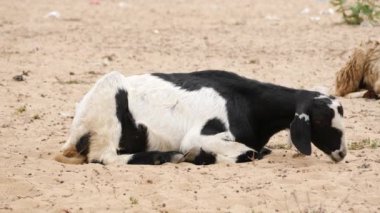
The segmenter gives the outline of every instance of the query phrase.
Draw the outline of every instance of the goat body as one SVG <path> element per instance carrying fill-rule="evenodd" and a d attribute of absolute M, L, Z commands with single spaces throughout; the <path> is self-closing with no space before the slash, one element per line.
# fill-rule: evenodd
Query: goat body
<path fill-rule="evenodd" d="M 231 72 L 210 70 L 197 72 L 165 74 L 161 73 L 138 75 L 126 77 L 117 72 L 109 73 L 100 79 L 81 101 L 76 110 L 69 138 L 63 148 L 63 152 L 56 157 L 58 161 L 68 163 L 99 162 L 106 164 L 161 164 L 167 162 L 179 162 L 186 161 L 198 164 L 208 164 L 220 162 L 247 162 L 269 152 L 264 148 L 271 136 L 281 130 L 290 128 L 292 142 L 303 154 L 311 155 L 311 141 L 335 161 L 340 161 L 346 154 L 342 121 L 343 111 L 342 106 L 335 98 L 311 91 L 292 89 L 245 78 Z"/>
<path fill-rule="evenodd" d="M 350 58 L 350 59 L 342 69 L 337 73 L 336 78 L 336 95 L 341 96 L 345 96 L 351 98 L 363 97 L 370 98 L 379 98 L 378 95 L 380 95 L 380 45 L 379 41 L 367 41 L 369 42 L 362 43 L 359 48 L 356 48 Z M 369 91 L 360 92 L 361 88 Z"/>

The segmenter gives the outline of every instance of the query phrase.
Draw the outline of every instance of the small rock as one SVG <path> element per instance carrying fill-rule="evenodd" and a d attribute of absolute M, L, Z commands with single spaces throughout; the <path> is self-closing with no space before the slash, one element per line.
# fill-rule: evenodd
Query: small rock
<path fill-rule="evenodd" d="M 251 61 L 250 59 L 248 63 L 251 64 L 259 64 L 259 60 L 257 59 L 251 59 Z"/>
<path fill-rule="evenodd" d="M 370 167 L 370 165 L 371 164 L 365 163 L 357 167 L 360 168 L 365 169 Z"/>
<path fill-rule="evenodd" d="M 48 13 L 45 15 L 45 18 L 53 18 L 57 19 L 61 17 L 61 14 L 57 11 L 52 11 Z"/>
<path fill-rule="evenodd" d="M 277 16 L 270 15 L 266 15 L 265 18 L 265 19 L 273 21 L 279 20 L 281 19 Z"/>
<path fill-rule="evenodd" d="M 320 21 L 321 18 L 318 16 L 313 16 L 309 18 L 310 20 L 316 22 Z"/>
<path fill-rule="evenodd" d="M 322 10 L 318 13 L 321 15 L 331 15 L 335 13 L 335 10 L 331 8 L 327 8 L 329 9 Z"/>
<path fill-rule="evenodd" d="M 118 5 L 119 7 L 125 9 L 123 8 L 127 8 L 127 6 L 128 6 L 126 2 L 122 1 L 118 3 Z"/>
<path fill-rule="evenodd" d="M 372 28 L 374 26 L 371 24 L 372 23 L 366 20 L 360 23 L 360 27 L 368 28 Z"/>
<path fill-rule="evenodd" d="M 23 76 L 24 75 L 17 75 L 13 77 L 13 80 L 18 81 L 24 81 L 25 80 Z"/>
<path fill-rule="evenodd" d="M 29 70 L 27 71 L 22 71 L 22 75 L 27 76 L 29 76 L 30 71 Z"/>
<path fill-rule="evenodd" d="M 306 14 L 310 13 L 310 8 L 306 7 L 301 11 L 301 14 Z"/>

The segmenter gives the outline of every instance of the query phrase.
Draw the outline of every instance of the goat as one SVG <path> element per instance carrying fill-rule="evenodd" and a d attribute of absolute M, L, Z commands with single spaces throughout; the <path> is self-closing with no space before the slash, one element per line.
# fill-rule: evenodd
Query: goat
<path fill-rule="evenodd" d="M 138 75 L 126 77 L 117 72 L 112 72 L 101 78 L 79 103 L 72 124 L 69 138 L 62 148 L 64 152 L 56 155 L 56 160 L 60 162 L 78 164 L 89 162 L 107 164 L 160 164 L 168 162 L 178 163 L 184 161 L 199 164 L 246 162 L 270 153 L 265 147 L 272 135 L 284 129 L 290 129 L 291 141 L 300 152 L 306 155 L 311 155 L 311 142 L 336 162 L 341 161 L 347 153 L 344 139 L 343 116 L 343 108 L 336 98 L 313 91 L 298 90 L 252 80 L 227 71 L 210 70 L 188 73 L 175 73 L 169 74 L 159 73 Z"/>
<path fill-rule="evenodd" d="M 380 45 L 379 41 L 367 41 L 369 42 L 362 43 L 359 48 L 356 48 L 353 53 L 346 65 L 337 73 L 336 78 L 336 96 L 345 96 L 351 98 L 361 97 L 378 99 L 380 94 Z M 357 92 L 362 89 L 369 90 L 362 92 Z"/>

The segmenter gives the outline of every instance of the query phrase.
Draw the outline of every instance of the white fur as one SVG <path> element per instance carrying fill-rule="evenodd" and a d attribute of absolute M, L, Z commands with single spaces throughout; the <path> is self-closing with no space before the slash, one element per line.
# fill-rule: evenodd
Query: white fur
<path fill-rule="evenodd" d="M 342 105 L 336 100 L 332 100 L 332 102 L 329 106 L 333 111 L 334 109 L 334 117 L 332 120 L 332 125 L 333 127 L 338 129 L 341 130 L 342 134 L 341 145 L 339 149 L 331 153 L 331 157 L 335 160 L 339 161 L 343 158 L 339 155 L 339 152 L 343 152 L 345 156 L 347 154 L 347 150 L 345 142 L 344 127 L 343 115 L 342 117 L 338 112 L 338 107 Z"/>
<path fill-rule="evenodd" d="M 330 93 L 328 87 L 323 86 L 319 85 L 317 86 L 315 86 L 311 88 L 311 91 L 316 91 L 321 93 L 325 95 L 329 95 Z"/>
<path fill-rule="evenodd" d="M 319 96 L 314 98 L 315 99 L 329 99 L 329 98 L 326 94 L 322 94 L 322 92 Z"/>
<path fill-rule="evenodd" d="M 155 76 L 147 75 L 132 76 L 125 79 L 126 90 L 128 91 L 128 97 L 130 109 L 137 123 L 142 123 L 150 128 L 148 129 L 160 134 L 162 140 L 170 145 L 170 149 L 179 150 L 182 140 L 189 131 L 194 128 L 198 128 L 197 134 L 199 134 L 204 124 L 210 119 L 217 117 L 225 124 L 227 129 L 229 128 L 226 107 L 225 109 L 226 102 L 217 92 L 210 88 L 204 88 L 194 91 L 187 91 L 174 87 L 172 83 L 163 80 Z M 155 143 L 150 146 L 155 146 Z"/>
<path fill-rule="evenodd" d="M 344 125 L 343 118 L 338 112 L 338 107 L 342 105 L 336 100 L 332 100 L 332 103 L 329 105 L 328 105 L 333 111 L 334 109 L 334 115 L 335 115 L 333 119 L 332 120 L 332 126 L 336 128 L 341 130 L 343 133 L 344 129 Z"/>
<path fill-rule="evenodd" d="M 294 114 L 300 118 L 298 119 L 302 119 L 300 120 L 304 119 L 306 123 L 307 122 L 311 120 L 310 119 L 309 115 L 305 114 L 306 113 L 302 113 L 300 114 L 296 113 Z"/>

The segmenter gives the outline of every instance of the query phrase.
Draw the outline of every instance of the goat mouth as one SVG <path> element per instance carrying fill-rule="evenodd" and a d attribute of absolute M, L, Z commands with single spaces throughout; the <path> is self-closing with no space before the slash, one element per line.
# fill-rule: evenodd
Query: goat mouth
<path fill-rule="evenodd" d="M 337 163 L 343 160 L 343 158 L 336 158 L 332 156 L 330 156 L 331 159 L 336 163 Z"/>
<path fill-rule="evenodd" d="M 342 150 L 337 150 L 335 151 L 330 154 L 330 158 L 336 163 L 337 163 L 343 160 L 345 157 L 347 153 L 345 150 L 341 151 Z"/>

